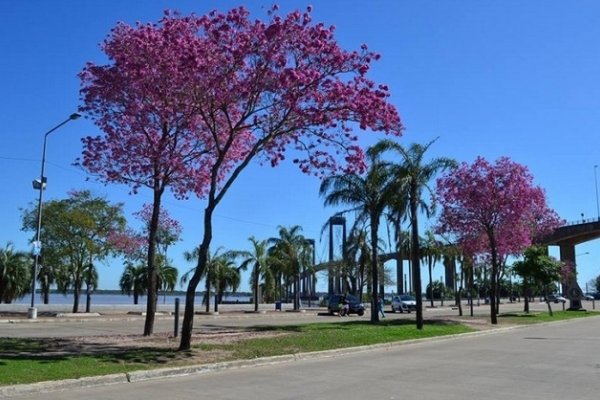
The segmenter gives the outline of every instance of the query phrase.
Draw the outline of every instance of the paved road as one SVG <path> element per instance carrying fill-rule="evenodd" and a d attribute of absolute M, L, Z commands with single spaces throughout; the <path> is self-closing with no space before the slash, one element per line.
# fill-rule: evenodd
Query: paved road
<path fill-rule="evenodd" d="M 483 399 L 489 400 L 524 399 L 565 400 L 596 399 L 600 390 L 600 317 L 596 317 L 521 328 L 449 339 L 427 341 L 335 357 L 308 360 L 150 381 L 74 390 L 58 393 L 44 393 L 19 397 L 23 400 L 46 399 L 74 400 L 84 398 L 100 400 L 167 399 L 293 399 L 387 399 L 418 400 L 439 399 L 450 400 Z"/>

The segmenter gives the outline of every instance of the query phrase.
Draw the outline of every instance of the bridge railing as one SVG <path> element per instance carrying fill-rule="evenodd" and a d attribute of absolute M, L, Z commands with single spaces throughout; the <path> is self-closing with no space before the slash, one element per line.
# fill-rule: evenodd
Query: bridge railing
<path fill-rule="evenodd" d="M 566 222 L 563 226 L 569 226 L 582 224 L 589 223 L 600 222 L 600 218 L 591 218 L 587 219 L 584 219 L 573 221 Z"/>

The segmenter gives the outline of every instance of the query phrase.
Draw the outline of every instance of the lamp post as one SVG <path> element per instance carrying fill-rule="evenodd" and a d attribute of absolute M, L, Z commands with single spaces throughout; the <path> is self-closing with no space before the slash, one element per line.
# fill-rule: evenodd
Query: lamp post
<path fill-rule="evenodd" d="M 598 191 L 597 172 L 598 165 L 594 165 L 594 169 L 595 185 L 596 198 L 597 208 L 597 217 L 600 222 L 600 204 Z"/>
<path fill-rule="evenodd" d="M 31 303 L 27 318 L 33 319 L 37 319 L 37 310 L 35 307 L 35 302 L 36 280 L 42 246 L 40 238 L 41 233 L 42 211 L 43 192 L 45 188 L 47 180 L 44 175 L 45 167 L 46 147 L 48 135 L 67 123 L 80 117 L 79 113 L 73 113 L 68 118 L 45 133 L 43 144 L 40 179 L 33 180 L 33 188 L 40 191 L 39 192 L 37 211 L 37 221 L 36 236 L 33 245 L 34 262 L 31 287 Z"/>

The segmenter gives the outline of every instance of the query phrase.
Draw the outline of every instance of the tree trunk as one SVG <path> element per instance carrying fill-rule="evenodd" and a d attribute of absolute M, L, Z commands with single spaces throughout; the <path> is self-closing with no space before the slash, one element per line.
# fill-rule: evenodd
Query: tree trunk
<path fill-rule="evenodd" d="M 179 350 L 184 351 L 190 350 L 191 346 L 191 339 L 193 326 L 194 308 L 194 302 L 196 289 L 207 266 L 209 248 L 212 238 L 212 214 L 216 205 L 213 199 L 210 198 L 204 215 L 204 235 L 203 240 L 199 248 L 198 260 L 196 268 L 192 277 L 189 282 L 186 294 L 186 301 L 182 326 L 181 338 Z"/>
<path fill-rule="evenodd" d="M 420 330 L 423 329 L 423 309 L 421 287 L 421 273 L 420 269 L 419 246 L 418 221 L 417 214 L 418 209 L 416 188 L 411 189 L 410 205 L 411 215 L 410 214 L 411 224 L 411 253 L 413 276 L 413 291 L 415 292 L 416 306 L 416 328 Z"/>
<path fill-rule="evenodd" d="M 462 291 L 462 287 L 460 287 L 456 292 L 455 300 L 458 307 L 459 312 L 459 316 L 463 316 L 463 312 L 461 299 Z"/>
<path fill-rule="evenodd" d="M 80 298 L 81 284 L 80 280 L 75 280 L 74 285 L 74 299 L 72 312 L 74 313 L 78 313 L 79 303 Z"/>
<path fill-rule="evenodd" d="M 258 297 L 259 295 L 259 274 L 258 265 L 255 264 L 253 278 L 254 299 L 254 311 L 258 313 L 259 301 Z"/>
<path fill-rule="evenodd" d="M 429 281 L 430 293 L 430 305 L 432 309 L 434 306 L 434 291 L 432 277 L 432 261 L 430 260 L 429 259 L 428 264 Z"/>
<path fill-rule="evenodd" d="M 90 286 L 89 283 L 86 287 L 86 313 L 90 313 L 91 309 L 91 293 Z"/>
<path fill-rule="evenodd" d="M 373 214 L 370 215 L 371 222 L 371 245 L 372 249 L 371 254 L 372 283 L 371 310 L 371 322 L 379 322 L 379 315 L 377 308 L 379 303 L 378 284 L 379 279 L 378 256 L 378 216 Z"/>
<path fill-rule="evenodd" d="M 155 180 L 153 203 L 153 208 L 149 230 L 147 258 L 147 280 L 148 284 L 147 291 L 148 296 L 147 298 L 146 315 L 143 335 L 148 336 L 153 334 L 157 302 L 157 277 L 155 261 L 156 245 L 156 239 L 159 223 L 162 190 L 160 189 L 158 180 Z"/>
<path fill-rule="evenodd" d="M 524 306 L 524 311 L 525 313 L 529 313 L 529 287 L 527 279 L 525 278 L 523 281 L 523 286 Z"/>
<path fill-rule="evenodd" d="M 498 273 L 498 259 L 495 236 L 493 232 L 488 232 L 490 244 L 492 259 L 492 268 L 490 280 L 490 291 L 489 295 L 490 303 L 490 310 L 491 322 L 494 326 L 498 323 L 497 318 L 496 296 L 497 292 L 497 280 L 496 280 Z"/>

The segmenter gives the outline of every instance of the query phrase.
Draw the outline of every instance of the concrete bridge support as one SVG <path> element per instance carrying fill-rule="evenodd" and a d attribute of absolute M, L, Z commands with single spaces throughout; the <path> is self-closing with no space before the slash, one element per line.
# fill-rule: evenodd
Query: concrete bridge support
<path fill-rule="evenodd" d="M 578 310 L 582 309 L 581 301 L 583 296 L 582 290 L 581 289 L 577 282 L 576 273 L 576 264 L 575 245 L 571 244 L 562 244 L 559 246 L 560 254 L 560 260 L 565 263 L 570 263 L 573 267 L 573 272 L 566 280 L 562 282 L 563 290 L 564 295 L 570 300 L 570 310 Z"/>

